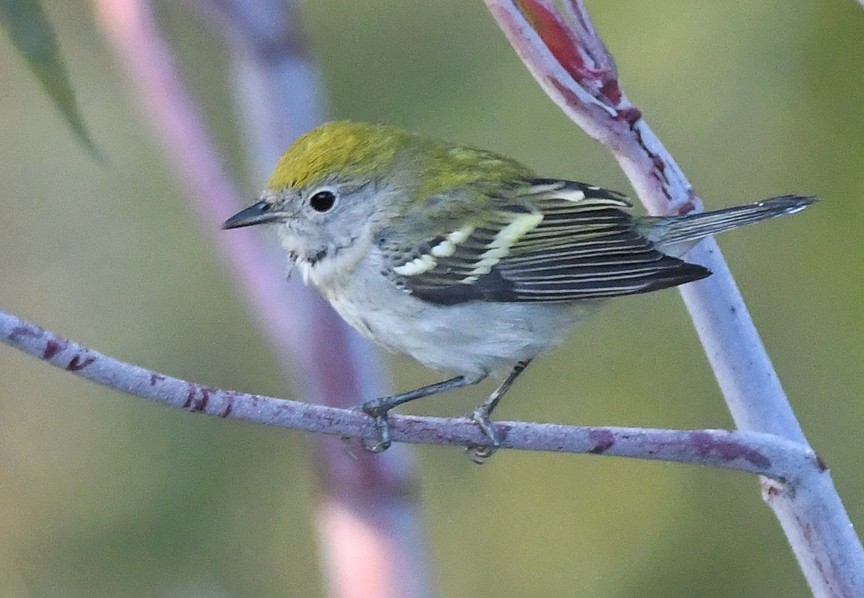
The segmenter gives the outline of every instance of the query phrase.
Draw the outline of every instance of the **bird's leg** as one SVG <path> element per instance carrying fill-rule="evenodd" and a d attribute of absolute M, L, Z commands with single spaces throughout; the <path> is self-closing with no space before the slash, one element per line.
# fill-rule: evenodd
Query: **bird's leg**
<path fill-rule="evenodd" d="M 475 409 L 471 417 L 477 424 L 490 441 L 489 445 L 474 445 L 468 448 L 469 457 L 477 463 L 481 463 L 490 457 L 499 447 L 500 443 L 490 418 L 491 413 L 497 406 L 503 396 L 510 388 L 516 379 L 527 367 L 532 359 L 526 359 L 517 363 L 503 382 L 482 404 Z"/>
<path fill-rule="evenodd" d="M 464 376 L 459 376 L 444 381 L 426 386 L 407 392 L 385 397 L 381 397 L 364 402 L 359 407 L 365 413 L 374 418 L 377 439 L 375 444 L 371 446 L 363 445 L 370 451 L 376 453 L 386 450 L 391 444 L 389 426 L 387 416 L 389 411 L 398 406 L 416 399 L 477 383 L 480 379 L 468 378 Z"/>

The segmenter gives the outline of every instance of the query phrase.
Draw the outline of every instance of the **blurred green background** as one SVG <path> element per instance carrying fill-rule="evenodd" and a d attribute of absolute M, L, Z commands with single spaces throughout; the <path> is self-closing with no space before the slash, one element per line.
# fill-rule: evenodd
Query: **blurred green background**
<path fill-rule="evenodd" d="M 805 431 L 829 466 L 854 523 L 864 520 L 863 364 L 864 214 L 864 9 L 852 0 L 777 2 L 654 2 L 593 2 L 588 6 L 620 69 L 624 89 L 676 158 L 710 208 L 792 192 L 815 193 L 825 201 L 794 217 L 723 236 L 722 246 Z M 0 346 L 0 596 L 241 596 L 323 594 L 311 515 L 317 492 L 309 436 L 181 413 L 110 392 Z M 109 160 L 100 166 L 83 151 L 5 36 L 0 37 L 0 188 L 5 196 L 0 227 L 0 307 L 113 356 L 198 382 L 285 396 L 283 380 L 195 219 L 92 16 L 79 1 L 46 1 L 90 134 Z M 693 467 L 592 457 L 503 452 L 479 469 L 456 448 L 416 448 L 433 570 L 443 596 L 805 596 L 809 593 L 772 512 L 762 504 L 755 478 Z M 330 0 L 304 3 L 302 13 L 325 79 L 333 116 L 394 123 L 436 136 L 499 150 L 536 167 L 542 174 L 585 180 L 625 191 L 630 188 L 611 156 L 566 119 L 533 82 L 479 1 Z M 616 300 L 580 328 L 566 346 L 534 364 L 496 415 L 503 418 L 571 423 L 669 427 L 730 427 L 730 418 L 676 291 Z M 244 174 L 222 42 L 193 10 L 164 1 L 158 14 L 224 153 L 225 167 L 251 197 L 263 183 Z M 459 415 L 478 402 L 478 390 L 423 401 L 417 412 Z M 430 382 L 436 377 L 405 358 L 389 358 L 398 389 Z"/>

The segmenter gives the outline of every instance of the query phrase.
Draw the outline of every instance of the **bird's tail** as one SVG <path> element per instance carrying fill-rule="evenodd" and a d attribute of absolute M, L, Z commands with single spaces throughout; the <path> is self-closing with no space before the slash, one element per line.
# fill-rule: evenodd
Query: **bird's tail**
<path fill-rule="evenodd" d="M 686 251 L 692 243 L 704 237 L 765 220 L 784 215 L 797 213 L 816 201 L 816 197 L 793 195 L 788 195 L 764 200 L 758 202 L 714 211 L 696 213 L 674 217 L 649 217 L 642 220 L 648 229 L 646 236 L 665 251 L 665 247 L 683 244 L 688 244 L 682 248 Z"/>

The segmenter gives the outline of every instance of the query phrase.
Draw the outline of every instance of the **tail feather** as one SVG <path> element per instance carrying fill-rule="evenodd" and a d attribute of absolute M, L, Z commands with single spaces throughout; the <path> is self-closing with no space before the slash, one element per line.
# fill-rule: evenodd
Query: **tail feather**
<path fill-rule="evenodd" d="M 816 201 L 816 197 L 793 195 L 787 195 L 744 205 L 712 211 L 695 213 L 684 216 L 672 217 L 649 217 L 642 220 L 647 227 L 647 237 L 661 248 L 684 243 L 692 243 L 704 237 L 784 215 L 797 213 Z"/>

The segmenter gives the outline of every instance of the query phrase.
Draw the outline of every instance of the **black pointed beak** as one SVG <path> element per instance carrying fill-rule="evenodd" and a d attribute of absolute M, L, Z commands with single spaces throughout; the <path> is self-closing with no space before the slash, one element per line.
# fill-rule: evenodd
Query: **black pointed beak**
<path fill-rule="evenodd" d="M 272 203 L 262 200 L 252 205 L 232 216 L 223 223 L 222 229 L 232 229 L 255 225 L 283 221 L 285 214 L 276 208 Z"/>

